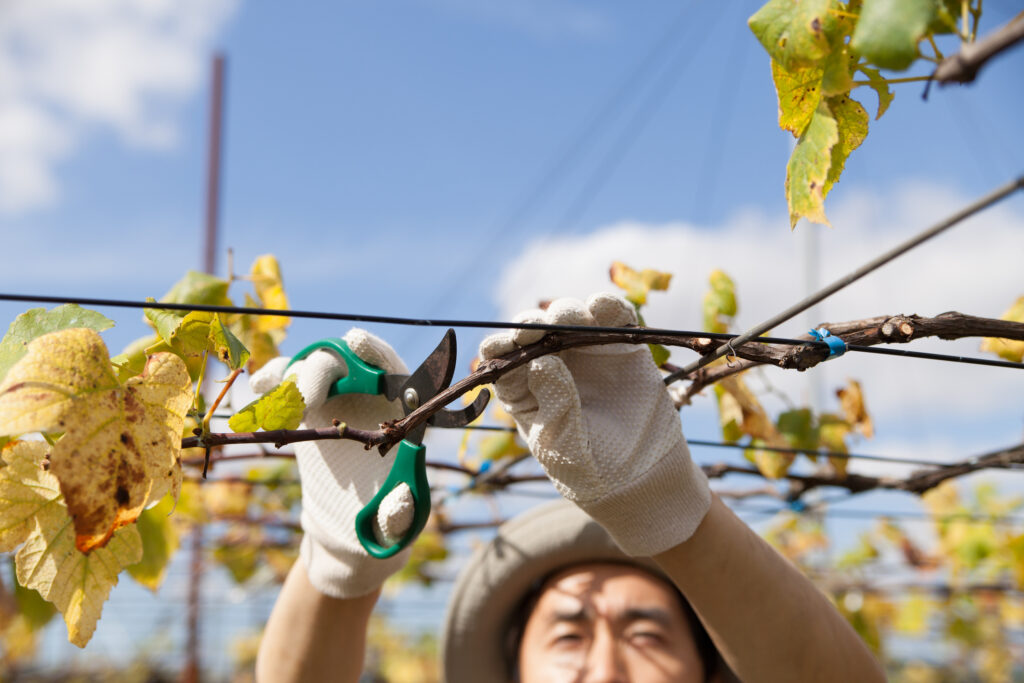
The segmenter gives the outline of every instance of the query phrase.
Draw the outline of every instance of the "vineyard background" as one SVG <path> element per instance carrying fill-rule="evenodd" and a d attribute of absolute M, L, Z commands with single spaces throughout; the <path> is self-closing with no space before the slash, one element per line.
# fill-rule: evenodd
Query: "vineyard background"
<path fill-rule="evenodd" d="M 709 273 L 720 267 L 735 279 L 740 306 L 735 327 L 746 328 L 1022 170 L 1024 135 L 1015 121 L 1022 102 L 1019 51 L 994 61 L 969 88 L 935 89 L 923 103 L 920 82 L 897 86 L 895 103 L 854 156 L 828 202 L 833 230 L 802 223 L 790 234 L 782 186 L 791 138 L 778 129 L 767 57 L 744 23 L 760 3 L 717 6 L 658 2 L 632 12 L 608 4 L 412 2 L 389 9 L 313 4 L 301 11 L 229 2 L 158 5 L 126 0 L 110 10 L 69 10 L 56 4 L 12 3 L 3 42 L 6 66 L 19 76 L 0 112 L 14 141 L 0 139 L 0 224 L 11 255 L 0 278 L 3 291 L 137 299 L 163 294 L 199 257 L 209 53 L 216 47 L 229 57 L 218 273 L 226 273 L 224 247 L 233 247 L 236 273 L 267 251 L 280 257 L 291 304 L 302 309 L 499 320 L 542 299 L 608 289 L 607 268 L 614 259 L 675 274 L 669 292 L 652 294 L 644 313 L 650 325 L 699 330 Z M 824 410 L 838 409 L 833 393 L 852 377 L 861 382 L 877 436 L 851 444 L 854 451 L 946 462 L 1021 443 L 1024 386 L 1013 370 L 848 355 L 806 373 L 766 371 L 768 387 Z M 813 323 L 898 313 L 936 314 L 950 309 L 996 318 L 1023 292 L 1018 265 L 1024 249 L 1024 204 L 1017 196 L 833 298 L 805 319 L 777 331 L 797 336 Z M 189 555 L 186 538 L 155 598 L 125 577 L 108 602 L 94 641 L 83 652 L 71 647 L 59 619 L 47 628 L 34 665 L 51 671 L 152 657 L 176 677 L 184 658 Z M 201 664 L 216 678 L 236 667 L 232 648 L 263 623 L 276 590 L 266 566 L 240 587 L 211 556 L 206 561 L 200 614 Z M 919 501 L 905 493 L 869 493 L 835 504 L 823 515 L 824 535 L 799 524 L 776 537 L 813 566 L 829 566 L 859 545 L 880 510 L 911 517 L 901 521 L 913 546 L 932 552 L 936 544 Z M 429 633 L 439 620 L 448 582 L 427 589 L 411 587 L 381 603 L 393 629 Z M 451 520 L 478 521 L 507 516 L 549 494 L 542 482 L 495 501 L 462 495 L 451 504 Z M 684 429 L 691 439 L 721 441 L 717 406 L 710 391 L 683 410 Z M 931 645 L 920 634 L 889 639 L 895 654 L 953 663 L 960 655 L 954 638 Z M 437 330 L 374 326 L 412 364 L 437 343 Z M 960 490 L 966 497 L 980 481 L 996 485 L 994 507 L 1022 492 L 1018 472 L 1002 471 L 964 477 Z M 104 335 L 113 353 L 146 331 L 136 313 L 104 310 L 118 325 Z M 282 349 L 292 353 L 309 340 L 343 332 L 346 325 L 296 320 Z M 1021 657 L 1021 595 L 1012 591 L 1010 607 L 998 615 L 1011 640 L 996 645 Z M 784 506 L 771 498 L 736 503 L 743 517 L 765 531 L 782 523 L 768 515 Z M 909 556 L 899 536 L 886 528 L 872 532 L 890 570 Z M 914 349 L 978 356 L 976 340 L 914 342 Z M 474 540 L 468 532 L 450 536 L 453 561 L 429 571 L 448 578 Z M 431 434 L 428 449 L 454 462 L 461 434 Z M 694 446 L 697 462 L 745 464 L 741 453 Z M 906 476 L 913 466 L 854 462 L 850 472 Z M 482 332 L 460 331 L 460 373 L 466 372 Z M 864 571 L 870 587 L 909 581 L 911 574 Z M 1010 19 L 1011 7 L 987 6 L 981 33 Z M 735 477 L 715 485 L 731 491 L 761 487 L 757 480 Z M 844 607 L 882 610 L 865 589 Z M 434 472 L 431 481 L 464 488 L 466 477 Z M 26 306 L 2 303 L 0 313 L 10 321 Z M 763 401 L 774 416 L 787 404 L 769 394 Z M 245 471 L 239 467 L 217 466 L 217 477 Z M 18 53 L 19 40 L 39 49 Z"/>

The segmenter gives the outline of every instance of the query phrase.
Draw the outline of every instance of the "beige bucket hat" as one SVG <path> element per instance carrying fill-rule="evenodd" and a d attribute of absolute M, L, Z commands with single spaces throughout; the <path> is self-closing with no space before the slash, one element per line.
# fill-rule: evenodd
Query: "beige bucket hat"
<path fill-rule="evenodd" d="M 616 561 L 640 565 L 660 576 L 664 575 L 650 559 L 628 557 L 615 544 L 605 530 L 575 506 L 565 500 L 556 500 L 533 508 L 501 526 L 493 540 L 475 552 L 456 580 L 442 632 L 441 653 L 444 680 L 448 683 L 483 681 L 490 683 L 511 683 L 509 665 L 505 646 L 510 626 L 524 598 L 543 579 L 560 568 L 589 562 Z"/>

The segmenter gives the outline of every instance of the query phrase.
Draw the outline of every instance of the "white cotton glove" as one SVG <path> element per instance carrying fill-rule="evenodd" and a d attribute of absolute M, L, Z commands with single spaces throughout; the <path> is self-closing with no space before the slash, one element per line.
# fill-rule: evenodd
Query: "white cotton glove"
<path fill-rule="evenodd" d="M 394 461 L 393 453 L 383 458 L 374 450 L 366 451 L 361 443 L 344 439 L 296 443 L 295 449 L 302 486 L 302 526 L 305 533 L 300 548 L 300 554 L 312 585 L 325 594 L 340 598 L 351 598 L 371 593 L 405 564 L 410 551 L 406 549 L 387 559 L 377 559 L 369 556 L 359 543 L 355 529 L 355 515 L 370 501 L 384 482 Z M 333 351 L 320 349 L 285 369 L 291 358 L 273 359 L 251 377 L 250 385 L 256 393 L 265 393 L 293 374 L 306 403 L 302 428 L 330 427 L 334 418 L 359 429 L 377 429 L 382 422 L 404 415 L 398 401 L 390 402 L 382 395 L 346 394 L 327 399 L 327 392 L 334 381 L 347 375 L 347 368 L 341 357 Z M 404 484 L 387 496 L 381 504 L 375 531 L 378 543 L 386 545 L 409 528 L 413 514 L 411 492 Z M 390 373 L 407 374 L 407 367 L 386 342 L 361 329 L 352 329 L 343 338 L 355 354 L 365 361 Z"/>
<path fill-rule="evenodd" d="M 650 556 L 666 550 L 690 538 L 710 507 L 710 492 L 704 472 L 692 461 L 682 432 L 680 419 L 646 345 L 614 344 L 570 349 L 536 359 L 504 375 L 495 385 L 495 395 L 514 419 L 533 453 L 563 496 L 579 506 L 606 529 L 624 551 L 633 556 Z M 515 318 L 517 322 L 609 326 L 637 325 L 634 306 L 613 294 L 596 294 L 586 304 L 576 299 L 557 299 L 545 310 L 526 311 Z M 489 336 L 480 347 L 481 356 L 488 360 L 543 338 L 545 331 L 518 330 Z"/>

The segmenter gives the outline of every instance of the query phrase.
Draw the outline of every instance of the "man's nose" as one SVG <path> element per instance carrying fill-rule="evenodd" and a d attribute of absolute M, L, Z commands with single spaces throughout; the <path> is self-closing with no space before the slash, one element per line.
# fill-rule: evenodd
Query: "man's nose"
<path fill-rule="evenodd" d="M 624 659 L 619 644 L 609 628 L 605 626 L 596 628 L 594 636 L 587 654 L 586 667 L 582 679 L 582 683 L 628 683 L 628 679 Z"/>

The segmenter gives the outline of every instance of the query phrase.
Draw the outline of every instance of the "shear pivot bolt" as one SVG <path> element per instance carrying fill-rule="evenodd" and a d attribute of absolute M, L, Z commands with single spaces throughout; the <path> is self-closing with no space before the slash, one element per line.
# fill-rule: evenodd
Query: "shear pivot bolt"
<path fill-rule="evenodd" d="M 419 398 L 415 389 L 411 388 L 407 388 L 403 394 L 403 400 L 406 406 L 412 409 L 419 407 Z"/>

